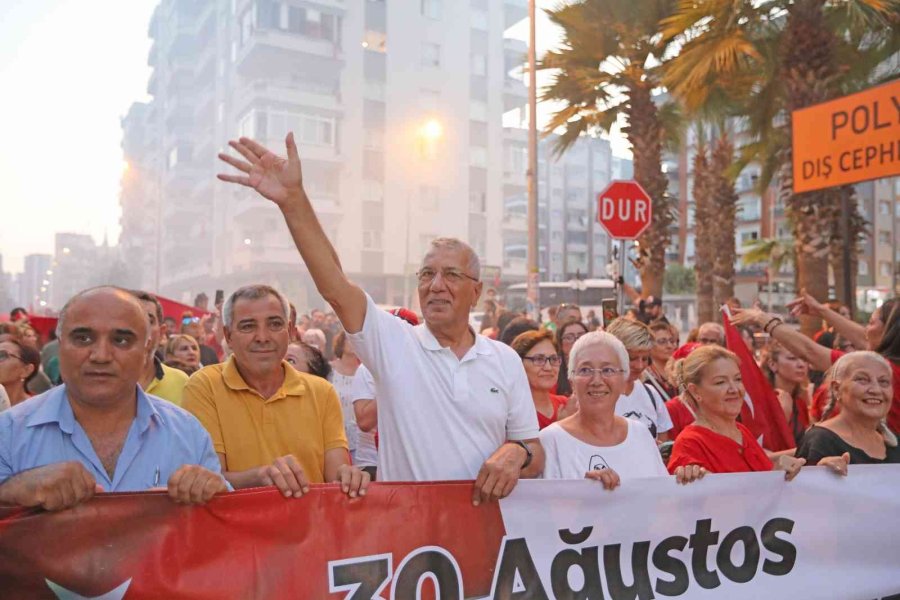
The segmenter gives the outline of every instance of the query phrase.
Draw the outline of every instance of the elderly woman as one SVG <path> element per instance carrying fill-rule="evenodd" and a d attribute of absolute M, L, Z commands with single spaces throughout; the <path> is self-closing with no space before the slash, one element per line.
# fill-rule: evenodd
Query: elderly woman
<path fill-rule="evenodd" d="M 179 369 L 189 375 L 192 374 L 201 368 L 200 357 L 200 350 L 199 345 L 195 338 L 189 335 L 181 334 L 176 334 L 169 337 L 166 346 L 164 356 L 164 363 L 168 366 Z"/>
<path fill-rule="evenodd" d="M 796 443 L 799 444 L 805 432 L 809 427 L 809 409 L 810 401 L 808 389 L 809 383 L 809 368 L 806 362 L 787 350 L 777 342 L 770 342 L 763 350 L 761 358 L 761 366 L 763 371 L 776 393 Z"/>
<path fill-rule="evenodd" d="M 890 409 L 893 395 L 891 366 L 885 358 L 874 352 L 853 352 L 843 356 L 834 365 L 830 384 L 831 398 L 824 412 L 824 420 L 809 430 L 797 451 L 797 456 L 804 458 L 811 464 L 828 464 L 845 475 L 847 464 L 871 464 L 900 463 L 900 451 L 896 437 L 884 423 Z M 832 416 L 835 406 L 840 406 L 841 410 L 837 416 Z"/>
<path fill-rule="evenodd" d="M 737 356 L 721 346 L 710 344 L 696 349 L 676 365 L 675 369 L 681 391 L 681 399 L 689 405 L 696 416 L 696 421 L 684 429 L 675 441 L 668 467 L 671 473 L 682 467 L 696 465 L 714 473 L 732 473 L 777 470 L 783 470 L 788 481 L 797 475 L 805 460 L 786 455 L 777 456 L 774 464 L 747 428 L 737 420 L 744 402 L 744 390 Z"/>
<path fill-rule="evenodd" d="M 510 345 L 522 359 L 537 414 L 539 428 L 542 430 L 551 424 L 569 415 L 575 410 L 576 402 L 561 395 L 552 394 L 551 391 L 557 382 L 561 361 L 552 331 L 545 330 L 529 331 L 519 334 Z"/>
<path fill-rule="evenodd" d="M 575 344 L 570 355 L 569 376 L 579 408 L 578 412 L 549 426 L 539 434 L 546 457 L 544 479 L 565 479 L 586 478 L 600 481 L 606 489 L 611 490 L 618 486 L 621 480 L 667 475 L 666 470 L 653 437 L 645 426 L 637 421 L 615 415 L 616 403 L 624 391 L 629 375 L 629 357 L 625 346 L 614 336 L 605 332 L 591 332 L 580 338 Z M 699 467 L 687 466 L 674 472 L 679 483 L 686 483 L 702 477 L 705 471 Z"/>
<path fill-rule="evenodd" d="M 28 390 L 28 384 L 36 377 L 40 367 L 40 354 L 36 349 L 8 336 L 4 341 L 0 342 L 0 383 L 5 389 L 11 406 L 21 403 L 32 395 Z"/>
<path fill-rule="evenodd" d="M 580 321 L 570 321 L 557 328 L 556 335 L 556 340 L 562 359 L 560 371 L 555 392 L 566 397 L 572 394 L 572 388 L 569 381 L 567 373 L 567 364 L 569 355 L 573 346 L 577 340 L 588 332 L 588 328 Z"/>
<path fill-rule="evenodd" d="M 629 361 L 629 372 L 623 393 L 616 405 L 616 414 L 639 421 L 647 427 L 657 442 L 662 443 L 670 439 L 669 433 L 673 425 L 665 403 L 667 399 L 663 397 L 654 389 L 640 380 L 642 374 L 651 362 L 651 352 L 654 347 L 653 337 L 649 328 L 642 323 L 619 318 L 615 320 L 607 327 L 607 331 L 620 340 L 626 348 Z"/>

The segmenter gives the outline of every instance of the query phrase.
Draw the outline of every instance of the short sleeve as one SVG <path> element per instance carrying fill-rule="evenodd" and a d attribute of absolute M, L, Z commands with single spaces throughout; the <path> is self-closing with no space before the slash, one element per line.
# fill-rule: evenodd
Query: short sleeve
<path fill-rule="evenodd" d="M 557 442 L 557 437 L 555 431 L 555 427 L 552 425 L 540 432 L 538 437 L 545 454 L 545 461 L 543 474 L 540 476 L 544 479 L 561 479 L 561 474 L 559 467 L 559 454 Z"/>
<path fill-rule="evenodd" d="M 375 399 L 375 392 L 374 379 L 369 371 L 364 365 L 360 365 L 354 375 L 350 394 L 351 402 L 355 402 L 358 400 L 370 400 Z"/>
<path fill-rule="evenodd" d="M 647 459 L 652 465 L 655 475 L 662 476 L 668 476 L 669 474 L 665 464 L 662 460 L 656 441 L 648 429 L 641 424 L 635 421 L 629 421 L 629 427 L 640 436 L 642 451 L 646 453 Z"/>
<path fill-rule="evenodd" d="M 673 427 L 673 423 L 667 408 L 665 399 L 651 386 L 647 385 L 646 387 L 647 391 L 653 398 L 656 412 L 656 417 L 657 433 L 664 433 L 670 431 Z"/>
<path fill-rule="evenodd" d="M 12 419 L 4 417 L 0 414 L 0 485 L 15 474 L 12 464 Z"/>
<path fill-rule="evenodd" d="M 845 353 L 844 351 L 838 350 L 834 349 L 830 351 L 830 361 L 832 365 L 840 359 Z"/>
<path fill-rule="evenodd" d="M 340 448 L 349 449 L 348 443 L 344 426 L 343 415 L 339 398 L 337 393 L 333 386 L 327 385 L 322 402 L 322 412 L 323 416 L 322 421 L 322 436 L 325 451 Z M 320 393 L 318 389 L 315 393 Z"/>
<path fill-rule="evenodd" d="M 354 348 L 362 363 L 375 375 L 381 376 L 388 373 L 398 356 L 402 354 L 401 344 L 404 337 L 404 328 L 411 327 L 408 323 L 378 308 L 371 296 L 366 293 L 367 304 L 365 317 L 362 328 L 359 332 L 348 334 L 347 338 L 353 343 Z"/>
<path fill-rule="evenodd" d="M 691 437 L 682 433 L 674 444 L 668 466 L 668 470 L 671 475 L 677 468 L 690 465 L 698 465 L 705 468 L 711 472 L 715 472 L 705 457 L 705 453 L 699 443 Z"/>
<path fill-rule="evenodd" d="M 184 388 L 182 399 L 182 408 L 193 414 L 208 433 L 211 440 L 214 451 L 220 454 L 225 454 L 225 445 L 217 410 L 216 409 L 214 394 L 207 375 L 201 372 L 191 377 Z"/>
<path fill-rule="evenodd" d="M 804 434 L 802 441 L 795 454 L 796 458 L 802 458 L 806 459 L 808 465 L 817 465 L 823 458 L 831 456 L 840 456 L 846 450 L 839 447 L 831 435 L 820 427 L 813 427 Z"/>
<path fill-rule="evenodd" d="M 521 361 L 517 359 L 509 368 L 512 379 L 509 397 L 509 404 L 507 416 L 507 440 L 522 440 L 538 438 L 539 430 L 537 416 L 526 374 Z"/>

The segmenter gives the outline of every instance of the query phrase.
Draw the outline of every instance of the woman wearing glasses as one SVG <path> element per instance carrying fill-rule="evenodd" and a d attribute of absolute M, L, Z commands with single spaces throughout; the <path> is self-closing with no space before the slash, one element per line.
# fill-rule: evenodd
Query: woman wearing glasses
<path fill-rule="evenodd" d="M 668 475 L 654 440 L 647 427 L 637 421 L 616 415 L 616 403 L 624 391 L 629 375 L 629 357 L 625 346 L 613 335 L 603 332 L 591 332 L 582 337 L 575 343 L 570 356 L 569 376 L 579 408 L 576 413 L 544 429 L 539 436 L 546 455 L 544 479 L 575 479 L 586 478 L 600 481 L 606 489 L 613 490 L 622 480 Z M 678 483 L 686 483 L 702 477 L 705 472 L 701 468 L 689 467 L 675 472 Z"/>
<path fill-rule="evenodd" d="M 557 382 L 561 359 L 553 339 L 553 332 L 545 330 L 527 331 L 517 336 L 510 345 L 521 357 L 528 380 L 538 419 L 539 428 L 543 429 L 553 423 L 567 416 L 576 410 L 577 402 L 560 395 L 552 394 L 551 391 Z"/>
<path fill-rule="evenodd" d="M 6 339 L 0 343 L 0 383 L 6 390 L 11 406 L 21 403 L 32 395 L 27 391 L 27 385 L 36 375 L 40 366 L 40 354 L 33 348 L 13 339 Z"/>
<path fill-rule="evenodd" d="M 652 387 L 667 401 L 678 395 L 677 387 L 671 382 L 667 373 L 667 365 L 674 352 L 679 345 L 679 338 L 677 330 L 667 322 L 658 320 L 651 322 L 648 326 L 653 339 L 653 347 L 650 352 L 650 363 L 642 375 L 643 382 Z"/>
<path fill-rule="evenodd" d="M 555 393 L 565 396 L 570 396 L 572 393 L 572 388 L 569 381 L 567 371 L 567 362 L 572 348 L 577 340 L 588 332 L 587 327 L 580 321 L 570 321 L 558 327 L 556 333 L 556 344 L 560 351 L 562 360 L 559 371 Z"/>

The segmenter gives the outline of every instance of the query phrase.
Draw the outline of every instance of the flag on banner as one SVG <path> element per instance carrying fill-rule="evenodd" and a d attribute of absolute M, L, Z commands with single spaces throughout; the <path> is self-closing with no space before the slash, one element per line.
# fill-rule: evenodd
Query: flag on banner
<path fill-rule="evenodd" d="M 761 446 L 770 451 L 788 450 L 797 446 L 784 415 L 782 407 L 774 390 L 756 362 L 737 328 L 731 323 L 727 310 L 723 310 L 723 323 L 725 330 L 727 348 L 736 354 L 740 360 L 740 369 L 744 387 L 749 398 L 749 404 L 746 399 L 740 415 L 741 421 L 754 435 L 757 439 L 761 439 Z"/>

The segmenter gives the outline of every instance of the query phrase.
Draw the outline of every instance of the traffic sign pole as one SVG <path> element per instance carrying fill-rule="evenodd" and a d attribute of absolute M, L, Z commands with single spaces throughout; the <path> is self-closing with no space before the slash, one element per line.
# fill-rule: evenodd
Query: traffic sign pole
<path fill-rule="evenodd" d="M 624 317 L 625 307 L 624 278 L 626 263 L 626 240 L 622 239 L 620 243 L 618 261 L 619 259 L 619 274 L 620 282 L 617 282 L 617 314 Z"/>

